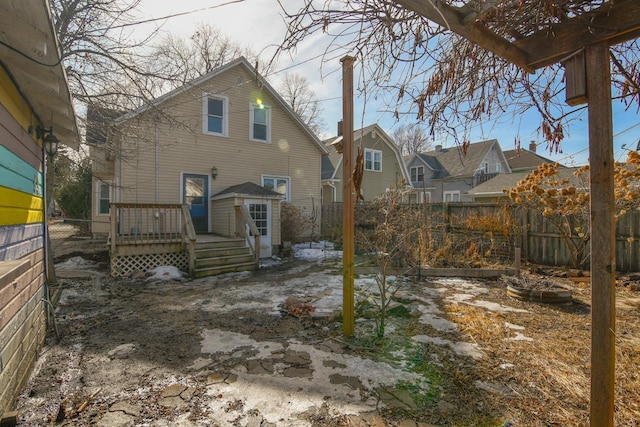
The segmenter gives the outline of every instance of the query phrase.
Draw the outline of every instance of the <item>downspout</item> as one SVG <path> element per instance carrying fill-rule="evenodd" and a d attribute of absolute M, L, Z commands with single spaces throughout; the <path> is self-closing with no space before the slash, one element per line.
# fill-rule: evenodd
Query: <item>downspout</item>
<path fill-rule="evenodd" d="M 331 181 L 327 181 L 327 184 L 333 189 L 332 196 L 332 202 L 336 203 L 336 192 L 337 190 L 334 184 L 331 183 Z"/>
<path fill-rule="evenodd" d="M 159 149 L 158 130 L 157 115 L 154 121 L 154 128 L 155 162 L 155 204 L 159 203 Z"/>

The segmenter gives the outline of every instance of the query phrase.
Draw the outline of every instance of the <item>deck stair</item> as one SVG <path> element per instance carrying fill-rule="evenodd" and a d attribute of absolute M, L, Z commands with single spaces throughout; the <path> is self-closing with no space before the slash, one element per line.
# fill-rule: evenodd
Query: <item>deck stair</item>
<path fill-rule="evenodd" d="M 207 241 L 202 241 L 199 237 L 195 245 L 195 264 L 194 277 L 203 277 L 232 272 L 249 271 L 258 269 L 258 265 L 252 252 L 251 248 L 247 247 L 244 238 Z"/>

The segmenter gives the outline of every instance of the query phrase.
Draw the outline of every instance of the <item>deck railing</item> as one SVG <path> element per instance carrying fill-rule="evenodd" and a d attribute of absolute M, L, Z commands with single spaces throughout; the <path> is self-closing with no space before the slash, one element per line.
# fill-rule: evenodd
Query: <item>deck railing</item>
<path fill-rule="evenodd" d="M 235 205 L 235 213 L 236 235 L 239 237 L 243 237 L 247 242 L 249 247 L 253 249 L 255 261 L 258 262 L 260 257 L 260 238 L 261 234 L 250 214 L 247 207 L 244 205 Z"/>
<path fill-rule="evenodd" d="M 180 204 L 149 204 L 127 203 L 111 203 L 111 216 L 110 244 L 112 256 L 119 255 L 137 255 L 179 252 L 186 249 L 189 260 L 189 273 L 192 274 L 195 262 L 195 244 L 196 236 L 190 214 L 187 206 Z"/>

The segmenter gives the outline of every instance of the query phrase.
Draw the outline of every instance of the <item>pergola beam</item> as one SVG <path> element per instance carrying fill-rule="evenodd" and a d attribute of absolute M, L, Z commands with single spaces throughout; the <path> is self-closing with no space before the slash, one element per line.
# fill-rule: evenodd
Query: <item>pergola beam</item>
<path fill-rule="evenodd" d="M 465 18 L 463 14 L 457 9 L 436 0 L 431 1 L 417 0 L 396 0 L 396 3 L 400 4 L 404 7 L 411 10 L 443 27 L 452 31 L 501 57 L 506 60 L 530 72 L 535 71 L 529 64 L 526 53 L 520 48 L 511 43 L 507 40 L 499 36 L 486 27 L 477 22 L 464 22 Z"/>
<path fill-rule="evenodd" d="M 556 63 L 585 46 L 604 43 L 610 46 L 626 41 L 634 39 L 640 36 L 640 0 L 619 0 L 614 3 L 610 1 L 597 9 L 558 24 L 550 26 L 547 30 L 541 30 L 530 36 L 514 41 L 514 44 L 527 53 L 528 65 L 537 69 Z"/>

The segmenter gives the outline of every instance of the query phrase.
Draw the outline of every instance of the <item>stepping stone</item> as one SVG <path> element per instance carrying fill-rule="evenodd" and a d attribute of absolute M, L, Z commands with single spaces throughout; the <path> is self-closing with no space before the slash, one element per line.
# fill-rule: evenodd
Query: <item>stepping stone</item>
<path fill-rule="evenodd" d="M 136 417 L 141 415 L 141 411 L 140 408 L 127 402 L 122 401 L 117 403 L 113 405 L 109 408 L 109 412 L 122 412 L 129 415 Z"/>
<path fill-rule="evenodd" d="M 323 366 L 332 368 L 341 369 L 345 369 L 347 366 L 344 364 L 331 360 L 324 360 L 323 362 Z"/>
<path fill-rule="evenodd" d="M 356 377 L 346 376 L 337 373 L 329 376 L 330 382 L 332 384 L 346 385 L 355 390 L 362 388 L 362 384 L 360 380 Z"/>
<path fill-rule="evenodd" d="M 252 374 L 270 374 L 274 372 L 273 361 L 268 359 L 261 360 L 257 359 L 247 360 L 245 365 L 247 369 L 247 373 Z"/>
<path fill-rule="evenodd" d="M 161 398 L 158 403 L 163 406 L 179 409 L 187 407 L 189 402 L 196 390 L 192 387 L 188 387 L 180 384 L 172 384 L 163 390 L 160 395 Z"/>
<path fill-rule="evenodd" d="M 284 357 L 284 363 L 295 365 L 308 365 L 311 363 L 311 359 L 309 353 L 301 351 L 290 350 L 286 350 Z"/>
<path fill-rule="evenodd" d="M 412 398 L 410 394 L 407 390 L 392 388 L 394 387 L 382 387 L 377 389 L 380 399 L 384 403 L 388 406 L 394 408 L 406 410 L 417 410 L 417 405 Z"/>
<path fill-rule="evenodd" d="M 288 367 L 283 371 L 283 375 L 286 377 L 291 378 L 299 377 L 300 378 L 312 378 L 313 374 L 313 370 L 308 368 Z"/>

